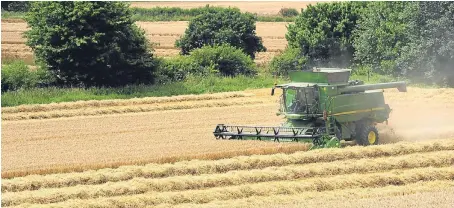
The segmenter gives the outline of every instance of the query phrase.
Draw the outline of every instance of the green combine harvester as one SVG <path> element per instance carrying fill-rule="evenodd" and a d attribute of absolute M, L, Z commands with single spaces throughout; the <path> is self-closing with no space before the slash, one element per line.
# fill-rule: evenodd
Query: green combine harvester
<path fill-rule="evenodd" d="M 283 125 L 275 127 L 257 126 L 237 126 L 218 124 L 213 132 L 216 139 L 259 140 L 265 140 L 279 142 L 309 142 L 313 144 L 312 148 L 322 148 L 341 147 L 341 141 L 348 143 L 355 143 L 361 145 L 376 145 L 379 141 L 379 136 L 376 127 L 377 123 L 387 122 L 391 110 L 384 100 L 383 89 L 396 88 L 401 92 L 407 91 L 405 82 L 399 82 L 372 84 L 366 84 L 357 80 L 349 81 L 351 69 L 316 68 L 311 71 L 294 71 L 289 73 L 291 83 L 275 85 L 270 94 L 274 95 L 275 87 L 283 90 L 280 100 L 280 108 L 277 115 L 284 115 L 287 120 Z"/>

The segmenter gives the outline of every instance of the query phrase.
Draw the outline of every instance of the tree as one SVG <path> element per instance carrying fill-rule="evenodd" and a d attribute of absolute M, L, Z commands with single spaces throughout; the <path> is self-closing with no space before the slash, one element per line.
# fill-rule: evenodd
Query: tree
<path fill-rule="evenodd" d="M 351 63 L 354 51 L 352 33 L 356 26 L 362 10 L 367 3 L 361 2 L 342 2 L 340 3 L 319 3 L 315 5 L 310 5 L 300 13 L 294 24 L 288 25 L 288 32 L 286 36 L 287 41 L 290 48 L 299 48 L 304 56 L 308 57 L 308 64 L 312 66 L 317 66 L 326 67 L 330 66 L 337 67 L 348 67 Z"/>
<path fill-rule="evenodd" d="M 355 53 L 355 59 L 358 64 L 372 68 L 377 73 L 391 75 L 400 75 L 403 71 L 398 67 L 397 58 L 401 56 L 401 48 L 407 46 L 411 41 L 410 34 L 415 32 L 414 20 L 418 11 L 418 5 L 414 2 L 371 2 L 365 10 L 364 14 L 358 22 L 359 27 L 354 31 L 355 37 L 354 41 Z"/>
<path fill-rule="evenodd" d="M 359 22 L 359 26 L 355 33 L 355 59 L 359 64 L 373 68 L 375 72 L 390 75 L 402 75 L 417 82 L 424 82 L 433 84 L 454 86 L 454 2 L 374 2 L 370 3 L 364 14 L 363 18 Z"/>
<path fill-rule="evenodd" d="M 410 43 L 406 46 L 402 48 L 402 54 L 397 60 L 405 75 L 421 81 L 427 82 L 445 86 L 454 86 L 454 2 L 437 2 L 416 2 L 419 9 L 415 18 L 412 22 L 413 30 L 409 34 Z"/>
<path fill-rule="evenodd" d="M 59 84 L 64 85 L 99 86 L 120 86 L 135 83 L 153 83 L 154 60 L 143 31 L 135 25 L 130 11 L 127 4 L 120 2 L 74 2 L 34 2 L 31 7 L 26 17 L 30 30 L 26 32 L 27 43 L 33 50 L 37 60 L 46 64 L 51 72 L 56 76 Z"/>
<path fill-rule="evenodd" d="M 189 54 L 189 52 L 197 48 L 200 48 L 206 45 L 214 45 L 229 44 L 240 49 L 254 59 L 256 52 L 266 51 L 266 48 L 263 46 L 261 38 L 257 36 L 255 31 L 256 27 L 255 25 L 256 17 L 248 13 L 241 13 L 239 9 L 227 8 L 207 8 L 202 14 L 197 16 L 189 22 L 189 25 L 181 39 L 176 41 L 175 45 L 181 49 L 181 53 L 185 55 Z"/>
<path fill-rule="evenodd" d="M 30 3 L 31 2 L 25 1 L 2 1 L 1 4 L 1 9 L 6 11 L 19 12 L 24 12 L 28 11 Z"/>

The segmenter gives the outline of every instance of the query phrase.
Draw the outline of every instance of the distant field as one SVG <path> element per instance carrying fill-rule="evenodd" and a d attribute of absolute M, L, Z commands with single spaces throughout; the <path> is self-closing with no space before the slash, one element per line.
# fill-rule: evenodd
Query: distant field
<path fill-rule="evenodd" d="M 164 7 L 171 7 L 190 8 L 203 7 L 207 5 L 223 7 L 238 7 L 241 11 L 255 13 L 262 16 L 273 15 L 277 15 L 281 8 L 294 8 L 299 11 L 303 8 L 310 4 L 315 4 L 320 1 L 267 2 L 229 2 L 224 2 L 132 2 L 131 7 L 143 8 Z M 173 46 L 175 42 L 184 32 L 188 23 L 185 21 L 177 21 L 173 22 L 137 22 L 141 27 L 145 29 L 147 37 L 153 42 L 158 44 L 155 48 L 155 53 L 157 56 L 166 57 L 177 55 L 180 51 Z M 25 40 L 22 37 L 22 33 L 27 30 L 26 23 L 19 19 L 2 19 L 2 39 L 1 43 L 2 49 L 2 60 L 15 59 L 20 59 L 31 65 L 34 61 L 33 54 L 30 48 L 24 45 Z M 287 23 L 283 22 L 257 22 L 257 33 L 263 40 L 268 51 L 260 53 L 256 56 L 256 63 L 266 63 L 272 59 L 279 51 L 285 49 L 287 42 L 285 38 L 286 28 Z"/>
<path fill-rule="evenodd" d="M 157 44 L 155 47 L 155 55 L 163 57 L 168 57 L 177 55 L 179 51 L 174 45 L 175 41 L 183 34 L 188 24 L 186 21 L 177 21 L 173 22 L 137 22 L 138 25 L 146 31 L 146 35 L 149 40 Z M 33 64 L 33 54 L 30 48 L 24 44 L 26 40 L 21 36 L 27 29 L 27 23 L 21 20 L 16 20 L 6 19 L 2 21 L 1 35 L 2 39 L 1 42 L 2 50 L 1 48 L 2 59 L 19 59 L 24 60 L 29 64 Z M 281 22 L 256 22 L 258 36 L 262 37 L 265 46 L 267 47 L 268 51 L 266 52 L 259 53 L 256 58 L 256 63 L 263 63 L 267 62 L 277 53 L 285 48 L 287 44 L 285 37 L 287 31 L 286 26 L 289 23 Z"/>
<path fill-rule="evenodd" d="M 276 15 L 281 8 L 294 8 L 299 11 L 303 8 L 310 4 L 315 4 L 320 1 L 298 1 L 286 2 L 282 1 L 278 2 L 255 2 L 251 1 L 247 2 L 227 2 L 229 1 L 221 2 L 208 2 L 210 1 L 196 2 L 187 1 L 185 2 L 132 2 L 131 7 L 145 8 L 162 7 L 178 7 L 186 9 L 190 8 L 203 7 L 209 4 L 210 6 L 227 7 L 235 7 L 239 8 L 243 12 L 257 13 L 259 15 Z"/>

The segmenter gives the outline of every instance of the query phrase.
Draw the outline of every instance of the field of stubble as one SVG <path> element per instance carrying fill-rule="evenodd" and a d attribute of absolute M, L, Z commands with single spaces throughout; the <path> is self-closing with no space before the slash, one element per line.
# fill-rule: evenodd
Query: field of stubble
<path fill-rule="evenodd" d="M 174 45 L 176 40 L 182 36 L 188 24 L 186 21 L 174 21 L 172 22 L 137 22 L 138 25 L 145 30 L 147 38 L 152 42 L 156 44 L 154 48 L 155 50 L 154 54 L 161 57 L 169 57 L 177 55 L 179 51 Z M 27 23 L 20 20 L 4 19 L 6 20 L 2 20 L 1 37 L 1 52 L 3 59 L 20 59 L 29 64 L 33 64 L 33 54 L 30 48 L 24 44 L 26 39 L 21 36 L 27 29 Z M 261 52 L 256 57 L 256 63 L 264 63 L 269 61 L 277 53 L 285 48 L 287 44 L 285 37 L 287 23 L 279 22 L 256 22 L 258 36 L 262 37 L 265 47 L 267 47 L 267 52 Z"/>
<path fill-rule="evenodd" d="M 216 141 L 211 134 L 217 123 L 236 124 L 276 125 L 283 120 L 274 114 L 277 109 L 277 96 L 271 97 L 267 89 L 193 96 L 181 96 L 162 98 L 146 98 L 126 100 L 86 101 L 67 103 L 2 108 L 2 205 L 10 207 L 94 207 L 141 207 L 146 206 L 177 207 L 328 207 L 348 205 L 355 207 L 451 207 L 453 200 L 454 174 L 454 140 L 448 138 L 454 138 L 454 90 L 409 88 L 408 93 L 400 93 L 395 90 L 386 90 L 386 99 L 393 109 L 389 126 L 379 125 L 384 145 L 369 147 L 352 147 L 312 151 L 306 152 L 307 146 L 302 144 L 285 144 L 250 141 Z"/>
<path fill-rule="evenodd" d="M 264 16 L 269 15 L 277 15 L 281 8 L 294 8 L 298 10 L 305 7 L 310 4 L 316 4 L 318 1 L 302 1 L 298 2 L 132 2 L 131 7 L 143 8 L 164 7 L 178 7 L 187 9 L 191 8 L 202 7 L 206 5 L 221 7 L 237 7 L 243 12 L 249 12 Z M 149 40 L 156 44 L 155 49 L 155 55 L 162 57 L 170 57 L 178 54 L 179 50 L 174 46 L 175 40 L 179 39 L 184 32 L 188 23 L 184 21 L 176 21 L 172 22 L 137 22 L 138 25 L 144 29 Z M 1 40 L 2 51 L 1 54 L 4 59 L 21 59 L 29 64 L 33 64 L 34 60 L 32 50 L 24 44 L 26 40 L 22 37 L 22 33 L 27 30 L 27 25 L 23 20 L 15 19 L 2 19 Z M 287 23 L 281 22 L 256 22 L 257 34 L 261 37 L 268 50 L 267 52 L 258 53 L 255 59 L 256 63 L 265 63 L 272 59 L 277 53 L 285 48 L 287 44 L 285 37 Z"/>
<path fill-rule="evenodd" d="M 393 110 L 388 125 L 378 125 L 383 145 L 368 147 L 353 147 L 307 151 L 308 145 L 249 141 L 216 141 L 211 134 L 216 124 L 276 125 L 284 121 L 274 113 L 278 110 L 277 96 L 269 96 L 270 89 L 251 90 L 239 92 L 121 100 L 83 101 L 67 103 L 23 106 L 2 108 L 2 207 L 261 207 L 374 207 L 451 208 L 454 204 L 454 138 L 454 89 L 431 89 L 409 88 L 407 93 L 400 93 L 395 90 L 385 90 L 386 100 Z M 174 56 L 179 52 L 173 44 L 184 32 L 188 22 L 138 22 L 150 40 L 156 43 L 155 54 L 162 57 Z M 27 30 L 25 22 L 18 20 L 2 20 L 2 58 L 21 58 L 28 63 L 33 64 L 32 52 L 25 44 L 21 34 Z M 256 62 L 267 62 L 280 50 L 285 48 L 286 23 L 271 23 L 257 22 L 257 32 L 263 39 L 268 52 L 258 54 Z M 263 2 L 257 3 L 207 2 L 213 6 L 235 6 L 243 10 L 263 15 L 275 14 L 283 7 L 301 8 L 310 2 Z M 132 3 L 134 7 L 173 6 L 191 8 L 201 3 L 157 2 Z"/>

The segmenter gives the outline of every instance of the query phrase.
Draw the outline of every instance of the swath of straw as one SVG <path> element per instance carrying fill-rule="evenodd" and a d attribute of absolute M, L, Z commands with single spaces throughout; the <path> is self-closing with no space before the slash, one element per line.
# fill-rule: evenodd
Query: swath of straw
<path fill-rule="evenodd" d="M 386 157 L 417 153 L 440 151 L 454 150 L 454 139 L 444 139 L 446 140 L 431 141 L 412 143 L 400 142 L 402 143 L 363 147 L 356 146 L 339 149 L 324 149 L 307 152 L 299 152 L 291 154 L 260 155 L 250 156 L 241 156 L 228 159 L 201 161 L 197 160 L 158 165 L 159 164 L 150 164 L 142 166 L 124 166 L 114 169 L 104 169 L 88 171 L 77 173 L 69 173 L 46 175 L 32 175 L 28 176 L 2 180 L 2 192 L 7 191 L 13 191 L 32 190 L 42 188 L 47 188 L 80 185 L 100 184 L 102 183 L 129 180 L 136 177 L 153 178 L 183 175 L 195 175 L 221 173 L 236 170 L 241 170 L 260 169 L 272 166 L 284 166 L 294 164 L 305 164 L 336 161 L 341 160 L 367 158 Z"/>
<path fill-rule="evenodd" d="M 270 167 L 265 169 L 257 169 L 245 171 L 235 171 L 224 174 L 219 174 L 195 176 L 181 176 L 159 179 L 147 179 L 139 178 L 121 182 L 113 183 L 110 182 L 102 185 L 95 185 L 68 187 L 53 189 L 43 189 L 35 191 L 11 192 L 3 193 L 2 202 L 3 206 L 17 205 L 23 203 L 52 203 L 59 202 L 71 199 L 83 199 L 114 196 L 119 195 L 130 195 L 155 191 L 163 192 L 166 191 L 178 191 L 194 189 L 203 189 L 222 186 L 231 186 L 252 183 L 285 180 L 293 180 L 306 178 L 357 173 L 379 172 L 405 168 L 438 167 L 448 166 L 454 163 L 454 151 L 444 151 L 424 154 L 415 154 L 396 157 L 340 161 L 328 163 L 321 163 L 299 166 Z"/>
<path fill-rule="evenodd" d="M 35 207 L 134 207 L 139 207 L 156 205 L 165 203 L 170 204 L 193 203 L 207 203 L 216 200 L 222 200 L 237 199 L 255 196 L 270 196 L 278 194 L 293 194 L 311 191 L 328 191 L 340 189 L 359 188 L 369 187 L 373 188 L 391 185 L 405 185 L 422 181 L 451 180 L 454 176 L 454 168 L 450 167 L 448 168 L 425 168 L 406 170 L 402 170 L 384 173 L 362 174 L 355 174 L 316 178 L 299 181 L 290 181 L 268 182 L 253 184 L 198 190 L 194 190 L 175 192 L 165 192 L 161 193 L 153 192 L 149 192 L 145 194 L 139 194 L 128 196 L 102 197 L 94 199 L 74 199 L 59 203 L 49 204 L 40 204 Z"/>

